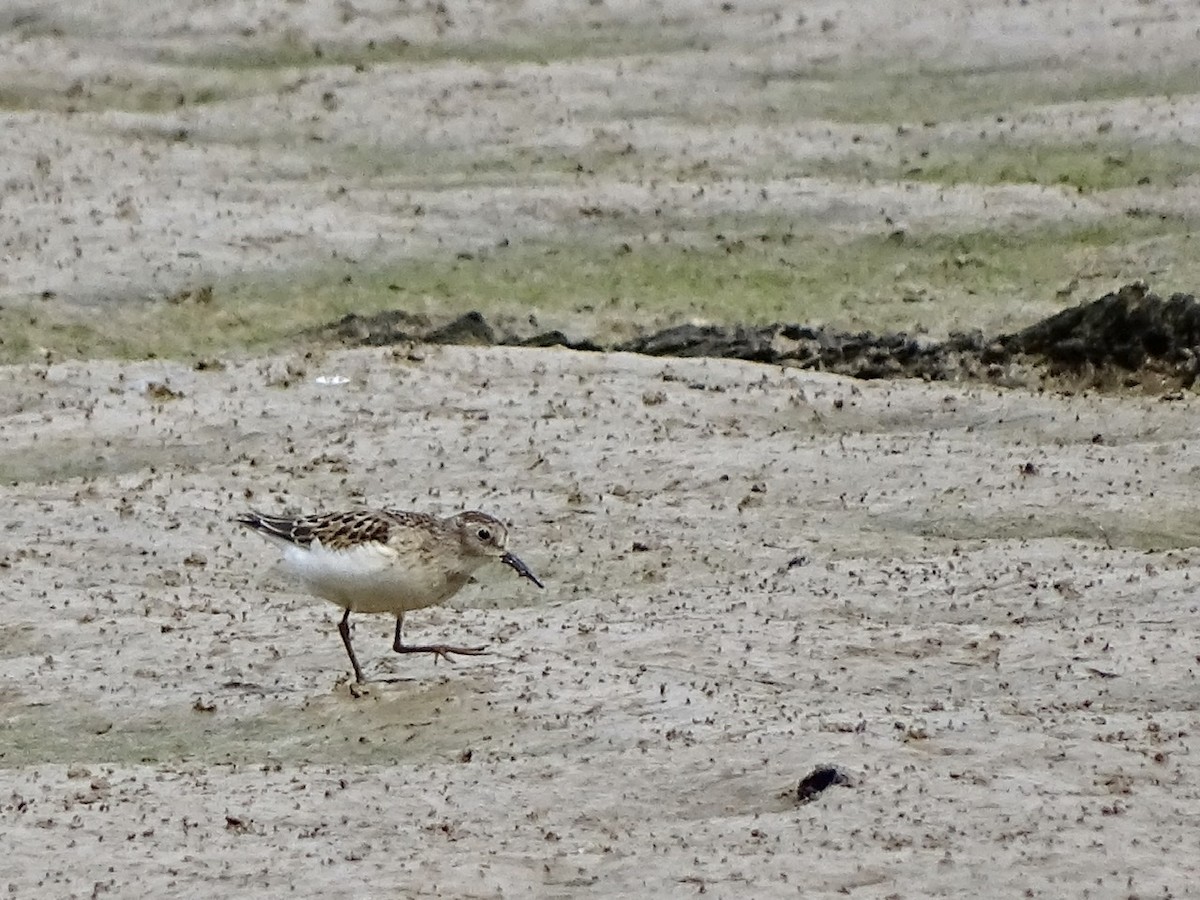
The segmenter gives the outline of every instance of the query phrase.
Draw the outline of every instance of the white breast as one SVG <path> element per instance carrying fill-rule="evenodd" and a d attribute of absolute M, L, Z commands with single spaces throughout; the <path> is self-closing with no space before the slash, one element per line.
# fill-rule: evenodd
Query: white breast
<path fill-rule="evenodd" d="M 398 613 L 427 606 L 444 601 L 462 586 L 469 572 L 447 572 L 444 567 L 433 566 L 417 555 L 401 559 L 393 549 L 385 545 L 373 543 L 345 550 L 328 550 L 315 541 L 308 549 L 290 544 L 284 550 L 283 569 L 301 580 L 311 593 L 354 612 L 377 613 Z"/>

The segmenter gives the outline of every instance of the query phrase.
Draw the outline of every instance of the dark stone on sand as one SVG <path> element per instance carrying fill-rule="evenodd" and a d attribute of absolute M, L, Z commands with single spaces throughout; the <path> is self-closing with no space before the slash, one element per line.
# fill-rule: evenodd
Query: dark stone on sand
<path fill-rule="evenodd" d="M 825 790 L 834 785 L 853 786 L 853 779 L 840 767 L 825 765 L 814 768 L 810 773 L 800 780 L 797 790 L 797 798 L 800 803 L 809 803 Z"/>

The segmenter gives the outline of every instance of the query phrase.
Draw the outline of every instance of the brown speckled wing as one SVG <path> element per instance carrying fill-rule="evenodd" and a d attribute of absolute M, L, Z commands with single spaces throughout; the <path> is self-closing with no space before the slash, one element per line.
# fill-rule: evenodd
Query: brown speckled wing
<path fill-rule="evenodd" d="M 397 519 L 391 514 L 362 510 L 350 512 L 322 514 L 297 517 L 271 516 L 253 512 L 238 517 L 236 521 L 262 533 L 304 547 L 309 547 L 316 540 L 325 548 L 332 550 L 346 550 L 365 543 L 385 543 Z"/>
<path fill-rule="evenodd" d="M 381 512 L 391 519 L 398 525 L 404 528 L 413 528 L 431 532 L 439 530 L 442 525 L 442 521 L 431 515 L 409 511 L 390 509 L 385 509 Z"/>

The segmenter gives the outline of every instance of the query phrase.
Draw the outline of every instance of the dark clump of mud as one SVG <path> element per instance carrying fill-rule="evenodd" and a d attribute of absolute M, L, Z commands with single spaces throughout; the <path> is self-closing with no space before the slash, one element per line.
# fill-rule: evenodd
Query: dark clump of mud
<path fill-rule="evenodd" d="M 755 327 L 681 325 L 620 344 L 611 349 L 657 356 L 719 357 L 829 371 L 865 379 L 912 377 L 940 380 L 980 376 L 987 364 L 982 361 L 989 347 L 981 333 L 952 334 L 945 342 L 901 333 L 851 333 L 830 328 L 780 324 Z"/>
<path fill-rule="evenodd" d="M 1097 300 L 1065 310 L 1003 339 L 1007 347 L 1018 352 L 1040 357 L 1061 372 L 1113 369 L 1133 373 L 1148 369 L 1177 378 L 1183 386 L 1191 386 L 1197 376 L 1198 354 L 1200 350 L 1200 305 L 1191 294 L 1175 294 L 1166 300 L 1149 291 L 1144 283 L 1138 282 L 1126 286 Z"/>
<path fill-rule="evenodd" d="M 385 345 L 409 341 L 439 343 L 549 347 L 558 346 L 581 351 L 623 351 L 655 356 L 728 358 L 830 372 L 865 379 L 913 377 L 931 381 L 984 381 L 1007 385 L 1035 385 L 1047 382 L 1111 388 L 1138 388 L 1161 391 L 1192 387 L 1200 371 L 1200 305 L 1192 295 L 1177 294 L 1163 300 L 1138 281 L 1086 304 L 1067 309 L 1018 332 L 989 338 L 979 332 L 953 333 L 945 341 L 902 333 L 847 332 L 833 328 L 780 323 L 767 325 L 678 325 L 617 343 L 571 338 L 562 332 L 522 333 L 493 325 L 476 311 L 441 323 L 401 311 L 389 311 L 372 316 L 349 315 L 321 330 L 323 336 L 358 345 Z"/>

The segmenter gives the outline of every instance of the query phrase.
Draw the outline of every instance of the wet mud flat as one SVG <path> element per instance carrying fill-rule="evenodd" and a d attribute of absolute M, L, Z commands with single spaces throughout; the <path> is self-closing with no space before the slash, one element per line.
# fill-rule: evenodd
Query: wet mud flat
<path fill-rule="evenodd" d="M 9 897 L 738 897 L 1189 896 L 1197 882 L 1197 450 L 1193 303 L 1129 287 L 1096 306 L 1060 307 L 1144 277 L 1162 291 L 1195 289 L 1196 8 L 1164 0 L 1069 3 L 830 3 L 791 16 L 774 3 L 281 3 L 46 2 L 0 13 L 5 248 L 0 311 L 0 411 L 0 886 Z M 270 550 L 229 521 L 245 508 L 308 511 L 363 503 L 446 513 L 480 507 L 511 523 L 513 546 L 548 585 L 532 597 L 505 570 L 482 570 L 451 606 L 411 616 L 413 638 L 489 645 L 490 655 L 452 667 L 396 657 L 387 620 L 360 617 L 354 642 L 374 687 L 353 697 L 332 610 L 280 579 Z M 678 324 L 698 303 L 713 322 L 752 296 L 769 328 Z M 574 317 L 598 311 L 618 326 L 670 321 L 673 329 L 573 333 Z"/>
<path fill-rule="evenodd" d="M 1186 894 L 1196 877 L 1192 812 L 1200 796 L 1195 758 L 1197 561 L 1195 395 L 1162 398 L 905 380 L 867 380 L 747 362 L 539 348 L 425 346 L 316 351 L 209 366 L 101 361 L 0 368 L 4 623 L 0 624 L 0 880 L 14 896 L 395 893 L 411 896 L 605 895 L 871 896 L 994 893 Z M 390 622 L 361 616 L 354 641 L 368 675 L 382 679 L 364 698 L 351 695 L 333 608 L 297 592 L 272 571 L 274 554 L 228 520 L 247 506 L 308 511 L 360 503 L 447 512 L 478 506 L 511 522 L 512 545 L 548 585 L 532 597 L 504 570 L 482 570 L 452 606 L 411 615 L 411 638 L 489 645 L 492 654 L 451 667 L 390 654 Z"/>

